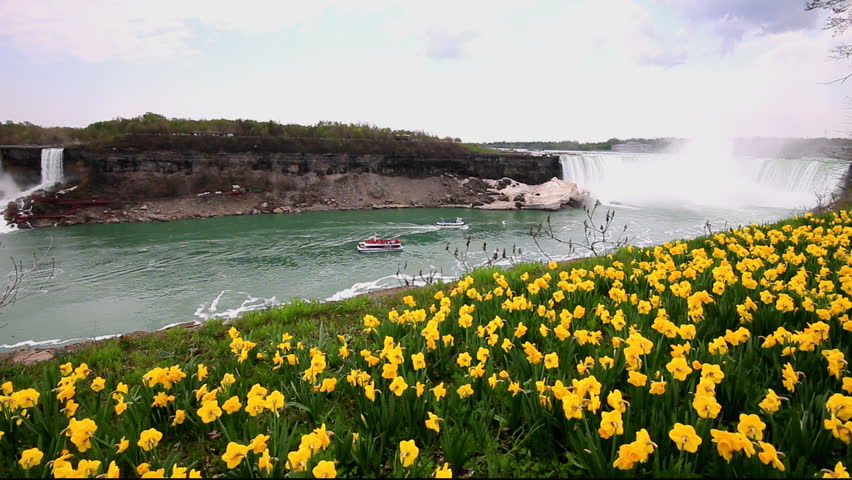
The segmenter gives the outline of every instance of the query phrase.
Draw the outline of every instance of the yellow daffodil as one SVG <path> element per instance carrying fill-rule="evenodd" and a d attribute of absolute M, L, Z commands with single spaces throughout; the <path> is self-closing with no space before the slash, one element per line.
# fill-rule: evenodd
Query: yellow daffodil
<path fill-rule="evenodd" d="M 768 389 L 768 393 L 764 398 L 759 404 L 759 406 L 765 413 L 772 414 L 777 412 L 781 405 L 781 398 L 772 389 Z"/>
<path fill-rule="evenodd" d="M 267 474 L 271 473 L 274 467 L 273 462 L 274 459 L 270 456 L 268 448 L 263 451 L 261 455 L 258 459 L 258 468 L 266 471 Z"/>
<path fill-rule="evenodd" d="M 98 392 L 102 391 L 105 387 L 105 381 L 106 380 L 101 377 L 97 377 L 92 381 L 91 385 L 91 389 L 96 392 Z"/>
<path fill-rule="evenodd" d="M 108 467 L 107 471 L 105 475 L 105 478 L 120 478 L 120 470 L 115 461 L 111 461 Z"/>
<path fill-rule="evenodd" d="M 258 454 L 262 452 L 267 449 L 267 443 L 271 437 L 268 435 L 259 434 L 248 444 L 247 448 Z"/>
<path fill-rule="evenodd" d="M 145 473 L 141 475 L 141 478 L 165 478 L 165 468 L 159 468 L 161 469 L 154 470 L 150 470 Z"/>
<path fill-rule="evenodd" d="M 38 448 L 30 448 L 22 452 L 21 457 L 18 462 L 23 469 L 27 470 L 31 468 L 40 464 L 44 455 Z"/>
<path fill-rule="evenodd" d="M 698 436 L 694 428 L 690 425 L 686 425 L 679 423 L 675 423 L 674 427 L 669 432 L 670 439 L 674 442 L 679 450 L 685 450 L 691 453 L 696 453 L 698 448 L 702 442 L 702 438 Z"/>
<path fill-rule="evenodd" d="M 838 461 L 833 470 L 824 469 L 822 470 L 823 474 L 822 478 L 851 478 L 848 472 L 841 461 Z"/>
<path fill-rule="evenodd" d="M 607 439 L 615 435 L 623 435 L 623 425 L 621 412 L 617 410 L 613 410 L 608 412 L 602 412 L 600 425 L 598 432 L 601 438 Z"/>
<path fill-rule="evenodd" d="M 710 395 L 696 395 L 693 400 L 692 405 L 701 419 L 702 418 L 717 418 L 723 406 L 717 402 L 716 398 Z"/>
<path fill-rule="evenodd" d="M 444 386 L 443 381 L 436 386 L 430 389 L 435 397 L 435 401 L 438 402 L 447 394 L 447 390 Z"/>
<path fill-rule="evenodd" d="M 149 451 L 157 446 L 159 442 L 162 438 L 163 434 L 157 430 L 152 428 L 141 432 L 139 442 L 138 440 L 137 445 L 145 451 Z"/>
<path fill-rule="evenodd" d="M 86 452 L 91 446 L 91 438 L 95 433 L 97 431 L 98 427 L 94 421 L 88 418 L 79 421 L 71 417 L 69 425 L 65 431 L 65 435 L 71 438 L 72 443 L 77 447 L 80 452 Z"/>
<path fill-rule="evenodd" d="M 225 411 L 229 415 L 240 410 L 242 408 L 242 404 L 238 396 L 233 396 L 229 398 L 222 404 L 221 409 Z"/>
<path fill-rule="evenodd" d="M 425 368 L 426 366 L 424 353 L 420 352 L 420 353 L 411 354 L 410 358 L 412 362 L 412 366 L 415 371 Z"/>
<path fill-rule="evenodd" d="M 759 441 L 763 440 L 763 432 L 766 426 L 757 415 L 751 414 L 739 414 L 739 423 L 736 430 L 749 438 Z"/>
<path fill-rule="evenodd" d="M 82 476 L 82 478 L 88 478 L 92 477 L 96 474 L 100 467 L 102 461 L 94 460 L 81 459 L 78 464 L 76 471 L 76 473 Z"/>
<path fill-rule="evenodd" d="M 306 470 L 308 461 L 312 455 L 311 449 L 303 447 L 295 451 L 289 452 L 287 456 L 286 468 L 298 472 Z"/>
<path fill-rule="evenodd" d="M 778 457 L 781 453 L 776 451 L 775 447 L 768 443 L 760 441 L 758 443 L 762 450 L 762 451 L 757 454 L 761 462 L 772 465 L 772 467 L 780 471 L 785 471 L 785 467 Z"/>
<path fill-rule="evenodd" d="M 121 415 L 127 410 L 128 406 L 129 405 L 122 400 L 124 399 L 120 399 L 113 408 L 116 415 Z"/>
<path fill-rule="evenodd" d="M 388 388 L 398 397 L 403 395 L 402 394 L 408 389 L 408 385 L 405 381 L 403 377 L 399 376 L 394 378 Z"/>
<path fill-rule="evenodd" d="M 693 371 L 687 363 L 684 358 L 674 358 L 666 365 L 666 369 L 679 381 L 684 381 L 689 374 Z"/>
<path fill-rule="evenodd" d="M 648 378 L 647 376 L 639 372 L 633 371 L 628 371 L 628 383 L 637 387 L 645 386 L 647 382 Z"/>
<path fill-rule="evenodd" d="M 405 441 L 401 441 L 399 445 L 399 458 L 401 463 L 403 467 L 407 468 L 411 466 L 419 455 L 419 448 L 415 444 L 414 440 L 409 440 Z"/>
<path fill-rule="evenodd" d="M 222 415 L 222 411 L 218 404 L 217 400 L 208 400 L 203 402 L 202 406 L 198 409 L 197 414 L 201 419 L 203 423 L 209 423 L 217 419 Z"/>
<path fill-rule="evenodd" d="M 312 473 L 315 478 L 336 478 L 336 471 L 335 467 L 334 462 L 326 460 L 322 460 L 317 463 L 317 465 L 312 469 Z"/>
<path fill-rule="evenodd" d="M 186 413 L 184 410 L 178 409 L 175 413 L 171 426 L 176 426 L 181 424 L 185 421 L 186 417 Z"/>
<path fill-rule="evenodd" d="M 452 471 L 449 466 L 449 464 L 445 462 L 442 466 L 436 468 L 434 474 L 434 478 L 452 478 Z"/>
<path fill-rule="evenodd" d="M 123 435 L 122 437 L 118 444 L 115 444 L 116 449 L 117 449 L 116 453 L 119 454 L 123 452 L 129 447 L 129 443 L 130 443 Z"/>
<path fill-rule="evenodd" d="M 429 418 L 425 422 L 425 426 L 429 429 L 433 430 L 437 433 L 441 432 L 440 431 L 440 426 L 439 422 L 444 420 L 431 412 L 427 412 Z"/>
<path fill-rule="evenodd" d="M 11 406 L 15 409 L 27 409 L 35 407 L 38 403 L 41 394 L 36 390 L 31 388 L 26 389 L 11 393 Z M 68 399 L 59 399 L 61 401 Z"/>
<path fill-rule="evenodd" d="M 235 442 L 229 442 L 227 446 L 226 451 L 221 457 L 226 464 L 228 469 L 233 469 L 237 467 L 247 455 L 249 449 L 248 447 Z"/>
<path fill-rule="evenodd" d="M 155 396 L 152 403 L 151 407 L 166 407 L 170 403 L 175 401 L 176 397 L 173 395 L 168 395 L 164 392 L 161 391 Z"/>

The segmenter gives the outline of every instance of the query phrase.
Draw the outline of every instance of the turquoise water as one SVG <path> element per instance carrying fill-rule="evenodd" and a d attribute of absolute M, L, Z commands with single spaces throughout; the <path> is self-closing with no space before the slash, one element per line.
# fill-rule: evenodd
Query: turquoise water
<path fill-rule="evenodd" d="M 30 345 L 47 346 L 141 330 L 155 330 L 174 323 L 206 319 L 217 316 L 232 317 L 250 309 L 262 308 L 296 298 L 337 299 L 405 283 L 398 275 L 434 274 L 448 279 L 459 274 L 462 266 L 446 248 L 464 250 L 466 238 L 471 237 L 470 264 L 480 263 L 496 249 L 521 247 L 520 260 L 545 260 L 527 232 L 550 216 L 561 238 L 582 239 L 583 210 L 573 209 L 556 212 L 447 209 L 400 209 L 225 217 L 160 223 L 85 225 L 11 232 L 0 237 L 0 265 L 4 272 L 11 271 L 11 258 L 22 262 L 25 268 L 33 264 L 33 255 L 47 255 L 41 269 L 31 274 L 20 293 L 24 297 L 0 311 L 0 351 Z M 716 229 L 750 223 L 775 221 L 802 212 L 790 209 L 764 208 L 635 208 L 615 206 L 614 230 L 626 226 L 633 245 L 641 246 L 701 235 L 708 219 Z M 404 243 L 404 252 L 359 255 L 354 248 L 357 242 L 375 233 L 382 237 L 398 236 Z M 439 230 L 433 224 L 437 219 L 463 217 L 470 227 L 466 230 Z M 544 241 L 543 248 L 557 260 L 570 257 L 565 245 Z M 481 252 L 483 241 L 489 252 Z"/>

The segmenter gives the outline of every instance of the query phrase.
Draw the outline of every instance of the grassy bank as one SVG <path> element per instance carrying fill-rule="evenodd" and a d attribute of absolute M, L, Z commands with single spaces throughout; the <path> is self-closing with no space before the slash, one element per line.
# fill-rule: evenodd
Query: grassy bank
<path fill-rule="evenodd" d="M 626 248 L 613 255 L 561 265 L 522 264 L 511 270 L 481 269 L 453 285 L 434 285 L 377 298 L 361 297 L 330 303 L 299 303 L 248 315 L 228 325 L 213 321 L 196 330 L 178 329 L 103 342 L 37 366 L 1 365 L 0 476 L 202 474 L 234 477 L 259 476 L 423 477 L 428 476 L 588 476 L 810 477 L 849 465 L 852 422 L 852 383 L 845 357 L 852 344 L 852 321 L 848 316 L 852 291 L 852 218 L 842 210 L 642 249 Z"/>

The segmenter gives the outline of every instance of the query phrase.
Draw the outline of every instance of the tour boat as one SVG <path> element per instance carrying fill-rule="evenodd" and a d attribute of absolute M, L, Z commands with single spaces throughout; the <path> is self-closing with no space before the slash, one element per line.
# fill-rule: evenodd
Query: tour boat
<path fill-rule="evenodd" d="M 369 238 L 358 243 L 356 248 L 359 252 L 368 253 L 375 252 L 398 251 L 403 251 L 403 246 L 401 240 L 397 239 L 379 239 L 375 234 Z"/>
<path fill-rule="evenodd" d="M 434 224 L 439 228 L 456 229 L 460 229 L 465 227 L 466 225 L 461 217 L 456 217 L 456 219 L 454 220 L 441 219 Z"/>

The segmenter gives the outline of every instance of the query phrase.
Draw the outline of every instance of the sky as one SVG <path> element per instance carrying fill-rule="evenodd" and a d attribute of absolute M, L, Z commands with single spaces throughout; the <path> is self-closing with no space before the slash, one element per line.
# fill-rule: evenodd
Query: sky
<path fill-rule="evenodd" d="M 829 60 L 830 48 L 844 41 L 852 44 L 852 31 L 839 36 L 823 29 L 826 11 L 804 11 L 805 0 L 487 0 L 235 1 L 0 0 L 0 121 L 29 121 L 40 125 L 82 127 L 92 122 L 153 112 L 180 118 L 239 118 L 311 125 L 319 121 L 359 122 L 398 129 L 419 130 L 472 142 L 552 140 L 602 141 L 609 138 L 725 136 L 828 137 L 849 136 L 852 131 L 852 82 L 828 84 L 852 72 L 852 61 Z"/>

